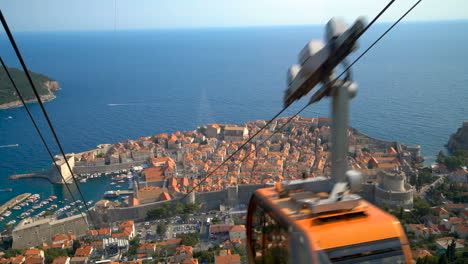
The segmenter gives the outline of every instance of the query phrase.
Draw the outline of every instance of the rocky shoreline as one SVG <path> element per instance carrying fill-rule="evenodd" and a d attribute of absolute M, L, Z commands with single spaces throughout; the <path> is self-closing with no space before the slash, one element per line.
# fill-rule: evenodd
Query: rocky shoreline
<path fill-rule="evenodd" d="M 42 84 L 42 85 L 46 87 L 50 93 L 42 95 L 40 97 L 43 102 L 48 102 L 53 100 L 57 97 L 56 96 L 53 92 L 53 91 L 57 91 L 61 89 L 59 86 L 57 81 L 47 81 Z M 20 99 L 8 103 L 0 104 L 0 109 L 7 109 L 11 108 L 22 107 L 23 105 Z M 30 103 L 37 103 L 37 99 L 32 99 L 30 100 L 26 100 L 25 102 L 29 104 Z"/>

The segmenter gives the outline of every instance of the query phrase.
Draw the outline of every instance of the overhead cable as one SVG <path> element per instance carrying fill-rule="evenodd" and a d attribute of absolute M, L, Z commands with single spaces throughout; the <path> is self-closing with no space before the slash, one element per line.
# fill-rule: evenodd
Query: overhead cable
<path fill-rule="evenodd" d="M 1 10 L 0 11 L 0 19 L 9 39 L 12 46 L 27 78 L 29 83 L 32 88 L 36 98 L 44 115 L 47 121 L 49 127 L 53 135 L 61 153 L 69 170 L 73 180 L 82 199 L 85 207 L 90 217 L 92 222 L 93 217 L 90 213 L 86 200 L 81 190 L 77 180 L 69 163 L 64 151 L 61 143 L 58 137 L 54 127 L 45 108 L 35 85 L 32 79 L 29 71 L 24 61 L 17 45 Z"/>
<path fill-rule="evenodd" d="M 30 119 L 49 155 L 52 160 L 54 165 L 64 182 L 66 182 L 61 170 L 57 164 L 50 149 L 41 132 L 24 99 L 22 95 L 12 77 L 8 69 L 1 56 L 0 57 L 0 61 L 5 72 L 6 72 L 7 76 L 15 90 Z M 68 184 L 65 184 L 66 188 L 70 194 L 70 195 L 74 202 L 76 202 L 77 201 L 72 192 Z M 77 202 L 77 208 L 80 212 L 81 215 L 87 224 L 86 218 L 78 204 Z"/>

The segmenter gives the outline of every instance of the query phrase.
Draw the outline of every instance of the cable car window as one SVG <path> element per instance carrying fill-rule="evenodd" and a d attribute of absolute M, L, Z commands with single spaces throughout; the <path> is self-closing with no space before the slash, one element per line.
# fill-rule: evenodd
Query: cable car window
<path fill-rule="evenodd" d="M 252 226 L 251 235 L 252 233 L 251 249 L 255 258 L 255 263 L 290 264 L 289 257 L 288 232 L 286 228 L 281 225 L 272 215 L 271 212 L 267 212 L 257 205 L 255 208 L 252 217 Z"/>
<path fill-rule="evenodd" d="M 388 239 L 355 245 L 337 248 L 326 250 L 328 256 L 332 263 L 338 263 L 342 264 L 349 263 L 376 264 L 405 263 L 405 260 L 401 246 L 398 238 L 391 238 L 393 239 Z"/>

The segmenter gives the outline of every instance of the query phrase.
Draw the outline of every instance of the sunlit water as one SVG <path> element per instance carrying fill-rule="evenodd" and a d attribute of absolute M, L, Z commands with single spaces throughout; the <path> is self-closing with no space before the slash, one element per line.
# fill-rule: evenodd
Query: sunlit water
<path fill-rule="evenodd" d="M 62 90 L 57 93 L 57 98 L 46 106 L 66 152 L 79 152 L 94 148 L 97 144 L 110 143 L 166 132 L 190 130 L 207 123 L 241 123 L 248 120 L 269 119 L 281 109 L 287 68 L 296 61 L 297 55 L 308 40 L 322 38 L 323 26 L 291 27 L 105 32 L 16 33 L 17 41 L 31 70 L 47 75 L 58 80 Z M 467 119 L 468 107 L 467 34 L 468 22 L 446 23 L 420 23 L 399 25 L 360 61 L 353 68 L 353 78 L 359 85 L 359 93 L 352 103 L 351 125 L 370 136 L 411 145 L 420 144 L 424 155 L 431 161 L 451 135 Z M 53 195 L 70 199 L 63 186 L 54 186 L 42 179 L 10 181 L 6 178 L 13 173 L 33 172 L 50 166 L 51 162 L 23 108 L 0 110 L 0 145 L 19 144 L 19 147 L 0 147 L 0 189 L 12 187 L 13 192 L 0 192 L 1 203 L 23 192 L 40 193 L 44 198 Z M 110 180 L 102 178 L 81 185 L 87 200 L 99 200 L 105 190 L 111 189 Z M 363 37 L 358 54 L 374 40 L 389 25 L 381 24 L 374 27 Z M 329 116 L 329 100 L 325 101 L 304 111 L 303 116 Z M 6 40 L 1 37 L 2 55 L 10 66 L 18 65 Z M 47 130 L 37 104 L 32 104 L 31 108 L 42 128 Z M 293 105 L 283 116 L 291 116 L 307 102 L 303 100 Z M 46 133 L 49 143 L 54 144 L 50 133 Z"/>

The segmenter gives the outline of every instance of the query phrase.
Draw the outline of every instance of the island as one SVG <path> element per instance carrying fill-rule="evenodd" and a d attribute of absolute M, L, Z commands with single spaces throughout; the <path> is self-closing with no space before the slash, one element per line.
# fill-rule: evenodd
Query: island
<path fill-rule="evenodd" d="M 4 109 L 23 106 L 15 90 L 4 69 L 2 67 L 0 70 L 0 109 Z M 53 92 L 60 89 L 57 81 L 47 76 L 30 71 L 31 76 L 38 90 L 38 92 L 43 102 L 50 101 L 56 98 Z M 7 68 L 26 102 L 29 103 L 37 102 L 33 91 L 23 71 L 16 68 Z"/>

